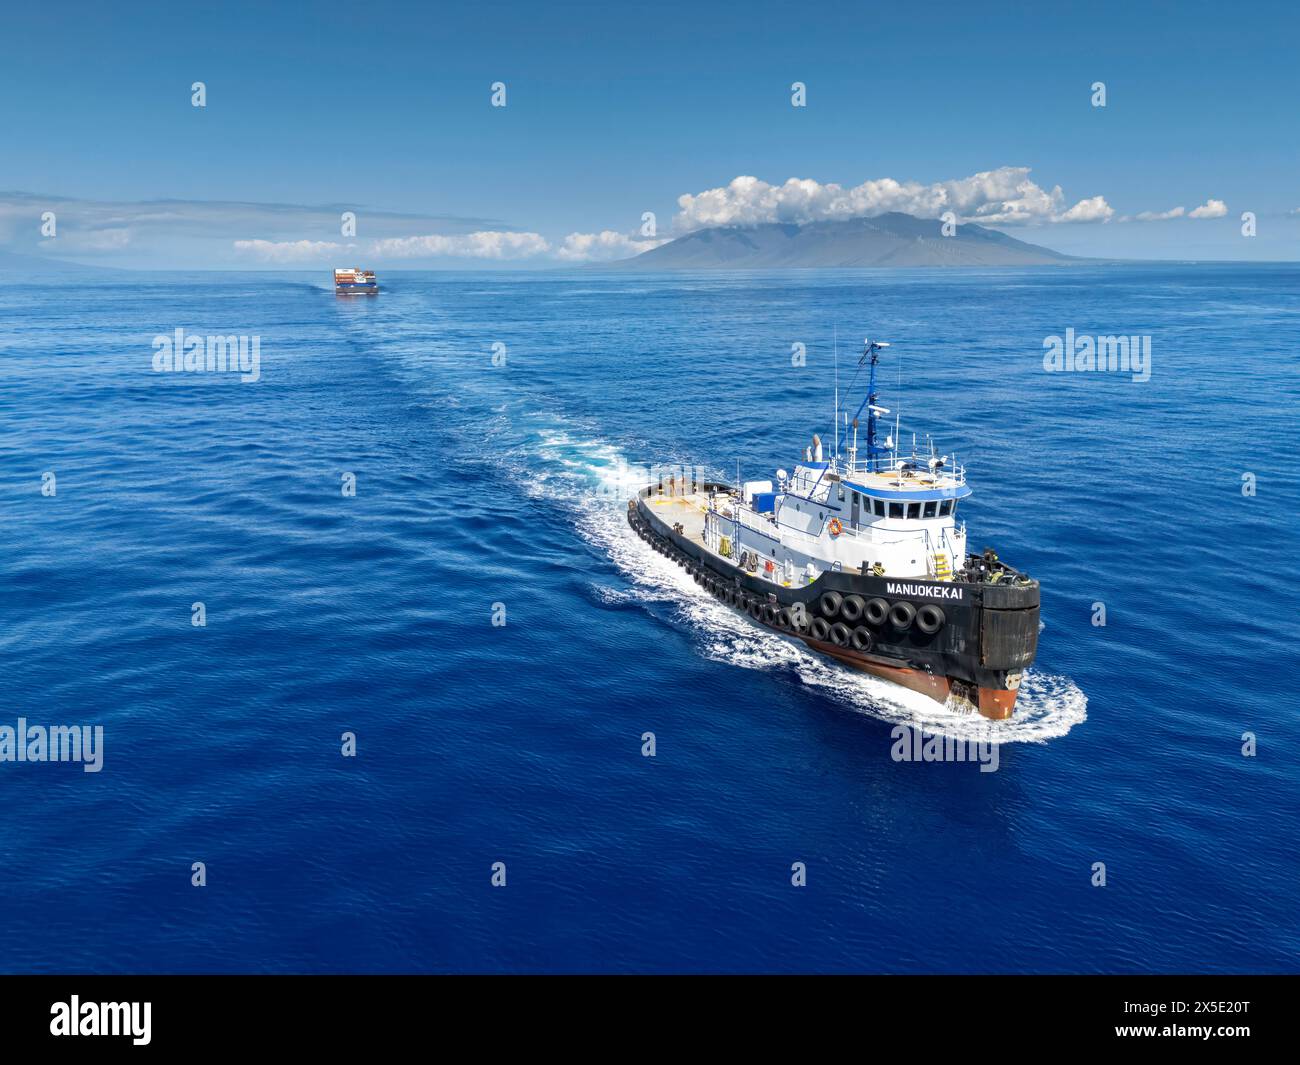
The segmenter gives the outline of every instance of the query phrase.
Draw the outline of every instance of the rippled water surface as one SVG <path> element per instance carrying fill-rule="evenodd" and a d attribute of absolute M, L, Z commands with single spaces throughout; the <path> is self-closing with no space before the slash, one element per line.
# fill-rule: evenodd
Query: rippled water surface
<path fill-rule="evenodd" d="M 379 298 L 339 300 L 316 275 L 131 275 L 0 288 L 0 648 L 6 681 L 0 723 L 102 724 L 104 768 L 0 762 L 0 892 L 6 911 L 0 970 L 75 971 L 1073 971 L 1297 969 L 1298 930 L 1294 576 L 1300 270 L 1289 266 L 727 275 L 391 274 Z M 890 339 L 881 400 L 968 465 L 975 495 L 963 505 L 972 536 L 1042 580 L 1045 629 L 1014 720 L 999 724 L 944 713 L 922 698 L 828 662 L 722 608 L 626 528 L 622 498 L 645 466 L 683 462 L 756 479 L 793 462 L 813 431 L 828 435 L 835 330 L 843 385 L 864 334 Z M 152 372 L 153 338 L 177 329 L 261 337 L 261 380 Z M 1152 378 L 1043 372 L 1043 338 L 1066 331 L 1152 335 Z M 998 768 L 894 762 L 891 730 L 899 721 L 1000 743 Z M 190 886 L 193 862 L 207 863 L 207 887 Z M 790 886 L 795 861 L 807 863 L 808 887 Z M 357 735 L 357 758 L 340 756 L 342 733 Z M 492 863 L 505 862 L 507 886 L 490 886 Z M 807 345 L 808 366 L 791 366 L 794 343 Z"/>

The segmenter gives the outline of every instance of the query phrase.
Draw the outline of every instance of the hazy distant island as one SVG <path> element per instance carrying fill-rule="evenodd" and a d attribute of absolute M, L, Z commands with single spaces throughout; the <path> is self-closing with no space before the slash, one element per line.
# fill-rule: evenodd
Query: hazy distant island
<path fill-rule="evenodd" d="M 701 229 L 628 259 L 601 265 L 605 268 L 644 270 L 825 268 L 848 267 L 968 267 L 1062 265 L 1089 261 L 1040 247 L 972 223 L 957 226 L 952 236 L 942 236 L 941 221 L 894 212 L 868 218 L 794 224 L 774 223 Z"/>

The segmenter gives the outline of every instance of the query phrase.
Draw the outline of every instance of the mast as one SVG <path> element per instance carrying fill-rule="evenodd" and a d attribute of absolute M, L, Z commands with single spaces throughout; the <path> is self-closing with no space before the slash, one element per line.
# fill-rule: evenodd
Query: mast
<path fill-rule="evenodd" d="M 884 449 L 879 446 L 876 439 L 878 414 L 882 409 L 877 404 L 877 372 L 880 350 L 890 346 L 887 342 L 879 342 L 868 339 L 864 341 L 865 349 L 864 356 L 869 358 L 870 371 L 866 404 L 868 412 L 867 435 L 867 450 L 868 468 L 874 470 L 874 461 L 884 454 Z"/>
<path fill-rule="evenodd" d="M 867 424 L 867 450 L 868 470 L 874 470 L 873 462 L 877 457 L 879 449 L 876 443 L 876 418 L 877 385 L 878 347 L 868 339 L 865 343 L 866 352 L 870 360 L 869 380 L 867 394 L 868 419 Z"/>
<path fill-rule="evenodd" d="M 889 412 L 877 406 L 877 370 L 880 350 L 890 346 L 887 342 L 872 341 L 868 338 L 864 342 L 864 351 L 858 366 L 869 364 L 869 379 L 867 394 L 854 415 L 853 424 L 855 428 L 864 409 L 868 411 L 867 430 L 867 471 L 874 471 L 873 462 L 885 452 L 876 441 L 876 427 L 878 412 Z"/>
<path fill-rule="evenodd" d="M 833 355 L 834 377 L 834 412 L 832 426 L 832 433 L 834 441 L 832 461 L 838 458 L 839 430 L 838 383 L 837 328 L 837 324 L 833 329 Z"/>

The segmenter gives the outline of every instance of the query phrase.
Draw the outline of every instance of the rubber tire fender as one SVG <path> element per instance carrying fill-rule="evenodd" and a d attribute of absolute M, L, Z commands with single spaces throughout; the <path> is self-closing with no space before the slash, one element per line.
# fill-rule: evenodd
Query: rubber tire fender
<path fill-rule="evenodd" d="M 851 640 L 852 647 L 856 650 L 864 652 L 870 651 L 874 642 L 874 638 L 870 629 L 864 626 L 859 626 L 852 631 Z"/>
<path fill-rule="evenodd" d="M 824 593 L 819 597 L 818 604 L 819 610 L 823 617 L 834 618 L 840 610 L 843 598 L 839 592 L 831 590 Z"/>
<path fill-rule="evenodd" d="M 889 617 L 890 607 L 888 601 L 882 598 L 873 598 L 866 603 L 864 610 L 864 616 L 869 625 L 882 626 Z"/>
<path fill-rule="evenodd" d="M 812 638 L 821 641 L 826 641 L 830 630 L 830 623 L 823 618 L 817 617 L 812 620 L 810 628 L 810 634 Z"/>
<path fill-rule="evenodd" d="M 905 631 L 910 628 L 916 616 L 916 608 L 909 601 L 899 601 L 892 605 L 889 612 L 889 619 L 892 626 L 897 629 Z"/>
<path fill-rule="evenodd" d="M 855 595 L 848 595 L 843 600 L 840 607 L 840 615 L 844 621 L 852 625 L 859 621 L 862 617 L 865 609 L 865 602 L 861 596 Z"/>
<path fill-rule="evenodd" d="M 848 625 L 843 622 L 837 622 L 831 626 L 830 633 L 831 641 L 839 647 L 846 647 L 849 643 L 852 633 L 852 631 Z"/>
<path fill-rule="evenodd" d="M 933 604 L 925 604 L 918 611 L 916 617 L 916 625 L 921 632 L 927 635 L 933 635 L 941 629 L 946 620 L 943 611 L 937 606 Z"/>

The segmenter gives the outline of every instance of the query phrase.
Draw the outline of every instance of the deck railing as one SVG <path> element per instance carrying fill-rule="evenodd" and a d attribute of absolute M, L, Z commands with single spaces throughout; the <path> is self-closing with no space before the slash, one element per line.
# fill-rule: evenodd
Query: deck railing
<path fill-rule="evenodd" d="M 955 463 L 945 463 L 932 471 L 929 465 L 930 457 L 922 455 L 898 456 L 866 460 L 859 459 L 850 464 L 846 461 L 839 463 L 845 475 L 862 474 L 898 475 L 903 479 L 902 475 L 908 472 L 933 475 L 950 479 L 958 486 L 964 486 L 966 482 L 965 466 Z"/>

